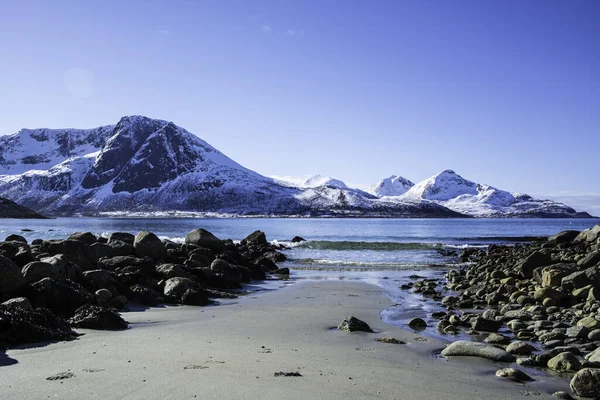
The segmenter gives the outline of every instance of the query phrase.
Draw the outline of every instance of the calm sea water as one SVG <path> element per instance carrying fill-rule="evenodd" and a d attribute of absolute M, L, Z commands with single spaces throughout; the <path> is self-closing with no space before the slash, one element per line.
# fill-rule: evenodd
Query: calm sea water
<path fill-rule="evenodd" d="M 427 319 L 433 311 L 441 310 L 438 305 L 421 297 L 399 289 L 400 285 L 408 281 L 410 275 L 434 276 L 443 274 L 456 259 L 448 256 L 444 250 L 457 250 L 468 247 L 483 247 L 496 243 L 515 243 L 522 237 L 549 236 L 566 229 L 584 230 L 600 223 L 599 219 L 274 219 L 262 218 L 220 219 L 156 219 L 61 218 L 53 220 L 0 220 L 0 239 L 12 233 L 20 234 L 31 240 L 35 238 L 50 239 L 62 239 L 77 231 L 89 231 L 103 236 L 116 231 L 135 233 L 142 230 L 152 231 L 160 237 L 182 242 L 187 232 L 197 228 L 207 229 L 222 239 L 240 240 L 256 230 L 263 230 L 270 241 L 291 246 L 285 252 L 290 260 L 279 265 L 291 267 L 291 280 L 361 280 L 384 288 L 391 300 L 398 305 L 382 311 L 381 318 L 388 323 L 405 327 L 410 318 L 417 316 Z M 300 244 L 293 244 L 289 241 L 295 236 L 300 236 L 308 240 Z M 428 334 L 435 336 L 436 332 L 433 327 Z"/>

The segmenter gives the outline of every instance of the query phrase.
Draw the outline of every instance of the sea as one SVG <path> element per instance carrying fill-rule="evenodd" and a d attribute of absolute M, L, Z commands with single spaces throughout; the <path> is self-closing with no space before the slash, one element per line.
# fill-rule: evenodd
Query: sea
<path fill-rule="evenodd" d="M 493 244 L 518 245 L 532 238 L 547 237 L 564 230 L 584 230 L 600 223 L 600 219 L 407 219 L 271 218 L 217 218 L 213 219 L 185 218 L 170 219 L 166 218 L 59 218 L 46 220 L 16 220 L 6 219 L 0 221 L 0 239 L 15 232 L 29 239 L 65 239 L 73 232 L 88 231 L 98 235 L 107 235 L 115 231 L 135 233 L 148 230 L 163 238 L 182 243 L 187 232 L 197 228 L 207 229 L 221 239 L 241 240 L 254 231 L 261 229 L 272 243 L 286 246 L 287 261 L 279 264 L 280 267 L 289 267 L 291 271 L 290 280 L 252 285 L 259 290 L 269 290 L 304 280 L 362 281 L 383 288 L 394 305 L 380 312 L 382 320 L 393 325 L 407 327 L 408 320 L 416 316 L 429 320 L 432 312 L 442 310 L 438 304 L 408 291 L 400 289 L 401 285 L 418 277 L 439 277 L 450 269 L 461 266 L 455 253 L 467 248 L 484 248 Z M 424 334 L 439 336 L 431 319 L 432 325 Z M 299 236 L 307 240 L 299 243 L 291 243 L 294 236 Z"/>

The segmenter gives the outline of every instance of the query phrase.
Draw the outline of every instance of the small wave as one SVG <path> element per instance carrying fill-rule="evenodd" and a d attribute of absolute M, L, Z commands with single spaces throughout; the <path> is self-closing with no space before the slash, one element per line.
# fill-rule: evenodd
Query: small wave
<path fill-rule="evenodd" d="M 477 244 L 463 244 L 459 245 L 453 244 L 448 244 L 444 245 L 444 248 L 451 249 L 465 249 L 470 248 L 481 249 L 485 249 L 489 247 L 489 245 Z"/>
<path fill-rule="evenodd" d="M 306 269 L 317 270 L 321 269 L 326 270 L 350 270 L 352 269 L 347 267 L 356 267 L 356 270 L 372 269 L 373 270 L 403 270 L 429 268 L 441 268 L 446 266 L 429 263 L 409 263 L 387 262 L 375 262 L 353 261 L 307 258 L 303 259 L 294 259 L 289 262 L 293 264 L 292 269 Z"/>
<path fill-rule="evenodd" d="M 445 245 L 438 243 L 410 243 L 388 242 L 368 242 L 362 241 L 358 242 L 352 241 L 306 241 L 298 243 L 293 243 L 291 247 L 312 249 L 315 250 L 337 250 L 341 251 L 354 250 L 367 250 L 390 251 L 423 250 L 436 250 L 443 249 Z M 286 242 L 278 242 L 281 244 L 286 244 Z"/>

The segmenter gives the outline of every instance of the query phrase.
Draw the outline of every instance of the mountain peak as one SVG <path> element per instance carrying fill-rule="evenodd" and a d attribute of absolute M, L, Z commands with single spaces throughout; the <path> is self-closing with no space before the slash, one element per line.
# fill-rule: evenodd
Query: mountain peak
<path fill-rule="evenodd" d="M 344 189 L 348 188 L 346 184 L 339 180 L 317 174 L 307 180 L 304 184 L 305 187 L 312 188 L 322 186 L 326 186 Z"/>
<path fill-rule="evenodd" d="M 369 188 L 368 192 L 378 197 L 391 196 L 398 196 L 402 195 L 407 192 L 410 188 L 414 186 L 414 183 L 407 179 L 401 176 L 397 175 L 393 175 L 383 179 Z"/>

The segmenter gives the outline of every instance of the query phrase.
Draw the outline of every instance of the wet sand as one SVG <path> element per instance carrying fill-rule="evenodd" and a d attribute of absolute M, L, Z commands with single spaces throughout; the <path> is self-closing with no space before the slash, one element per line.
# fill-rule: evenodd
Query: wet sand
<path fill-rule="evenodd" d="M 495 376 L 495 371 L 504 366 L 474 358 L 445 360 L 436 356 L 446 343 L 383 323 L 378 313 L 391 305 L 383 289 L 365 283 L 332 281 L 320 282 L 303 281 L 277 290 L 251 295 L 230 303 L 212 307 L 169 306 L 122 313 L 132 328 L 122 332 L 80 331 L 87 333 L 76 341 L 10 350 L 0 360 L 0 398 L 38 399 L 47 398 L 76 399 L 142 399 L 165 398 L 185 399 L 202 398 L 235 399 L 359 399 L 366 398 L 389 399 L 500 399 L 529 397 L 548 398 L 556 390 L 568 390 L 568 384 L 540 375 L 535 382 L 526 385 L 514 383 Z M 332 329 L 350 314 L 367 322 L 377 333 L 347 333 Z M 404 340 L 407 344 L 385 344 L 374 339 L 392 337 Z M 299 372 L 302 376 L 273 376 L 278 372 Z"/>

